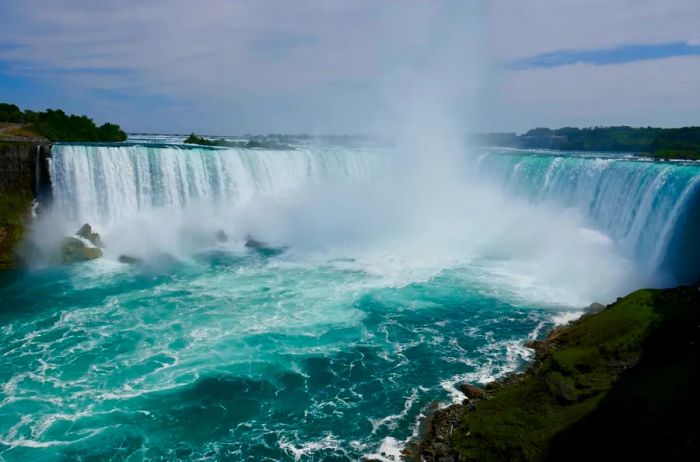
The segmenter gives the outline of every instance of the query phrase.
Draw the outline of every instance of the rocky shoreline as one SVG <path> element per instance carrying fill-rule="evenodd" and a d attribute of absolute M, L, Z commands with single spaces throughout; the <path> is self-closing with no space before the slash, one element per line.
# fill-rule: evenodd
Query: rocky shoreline
<path fill-rule="evenodd" d="M 527 344 L 536 351 L 536 359 L 525 371 L 513 374 L 483 387 L 465 384 L 460 387 L 466 397 L 464 401 L 433 412 L 424 424 L 422 437 L 408 445 L 403 454 L 406 460 L 433 462 L 500 460 L 527 461 L 554 460 L 596 460 L 614 457 L 623 460 L 657 458 L 661 460 L 691 460 L 698 456 L 698 437 L 700 425 L 700 400 L 695 396 L 700 387 L 700 288 L 697 284 L 670 289 L 637 291 L 606 307 L 593 307 L 600 312 L 586 314 L 565 326 L 555 328 L 545 339 Z"/>

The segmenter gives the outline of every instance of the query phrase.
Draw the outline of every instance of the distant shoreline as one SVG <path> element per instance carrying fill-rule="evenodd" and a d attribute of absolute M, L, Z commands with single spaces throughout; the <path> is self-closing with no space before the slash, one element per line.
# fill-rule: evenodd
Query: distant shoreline
<path fill-rule="evenodd" d="M 569 127 L 557 129 L 541 128 L 533 129 L 521 135 L 514 133 L 485 133 L 472 135 L 472 140 L 477 143 L 508 148 L 533 149 L 548 149 L 564 151 L 599 152 L 627 152 L 660 159 L 700 160 L 700 127 L 666 128 L 656 128 L 652 127 L 638 128 L 621 126 L 617 127 L 598 127 L 581 129 Z"/>

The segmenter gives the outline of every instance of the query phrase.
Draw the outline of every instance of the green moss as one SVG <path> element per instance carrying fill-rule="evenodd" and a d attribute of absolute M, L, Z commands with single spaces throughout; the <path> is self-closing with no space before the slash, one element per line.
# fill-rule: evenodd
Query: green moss
<path fill-rule="evenodd" d="M 25 232 L 27 219 L 32 199 L 31 195 L 27 194 L 14 194 L 0 193 L 0 269 L 6 269 L 16 266 L 17 261 L 15 252 L 17 246 L 21 241 Z"/>
<path fill-rule="evenodd" d="M 697 347 L 694 354 L 682 348 L 689 342 L 678 333 L 686 325 L 690 339 L 698 335 L 700 299 L 697 288 L 680 288 L 665 291 L 641 290 L 627 296 L 600 313 L 585 316 L 574 324 L 553 333 L 548 341 L 551 348 L 543 353 L 526 374 L 506 385 L 496 388 L 491 399 L 479 402 L 475 410 L 463 412 L 459 429 L 452 436 L 453 450 L 461 460 L 521 460 L 526 461 L 584 459 L 577 452 L 595 457 L 586 447 L 586 438 L 596 438 L 600 430 L 597 426 L 610 425 L 609 433 L 619 438 L 607 444 L 615 448 L 615 441 L 636 440 L 636 436 L 623 430 L 637 422 L 645 422 L 652 430 L 657 422 L 645 412 L 656 407 L 659 414 L 678 411 L 658 397 L 659 390 L 675 386 L 687 391 L 694 387 L 689 377 L 697 373 Z M 614 423 L 620 412 L 615 407 L 630 400 L 638 403 L 637 407 L 626 407 L 622 415 L 635 415 L 635 420 L 619 425 Z M 678 395 L 677 391 L 669 391 L 665 397 Z M 587 426 L 581 423 L 591 419 L 596 422 Z M 643 378 L 633 378 L 644 369 Z M 685 354 L 689 359 L 679 361 Z"/>

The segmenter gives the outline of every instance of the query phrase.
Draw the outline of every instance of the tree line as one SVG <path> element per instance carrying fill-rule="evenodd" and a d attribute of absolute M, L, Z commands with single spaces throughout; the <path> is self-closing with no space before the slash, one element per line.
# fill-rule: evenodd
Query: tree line
<path fill-rule="evenodd" d="M 14 123 L 23 125 L 33 132 L 52 141 L 77 142 L 118 142 L 127 140 L 127 135 L 118 125 L 111 123 L 105 123 L 99 126 L 89 117 L 82 115 L 69 115 L 59 109 L 49 109 L 39 112 L 28 110 L 23 111 L 15 104 L 0 103 L 0 123 Z"/>
<path fill-rule="evenodd" d="M 661 158 L 677 158 L 700 159 L 700 127 L 667 128 L 616 126 L 614 127 L 602 127 L 582 128 L 567 127 L 558 129 L 540 128 L 533 129 L 521 135 L 513 133 L 493 133 L 477 135 L 476 139 L 479 143 L 506 147 L 523 148 L 615 152 L 629 152 L 646 154 Z"/>

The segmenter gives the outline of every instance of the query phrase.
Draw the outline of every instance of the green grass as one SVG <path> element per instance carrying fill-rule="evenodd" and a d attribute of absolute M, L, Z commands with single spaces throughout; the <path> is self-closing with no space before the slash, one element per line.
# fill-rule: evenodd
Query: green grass
<path fill-rule="evenodd" d="M 26 125 L 17 126 L 9 127 L 4 129 L 0 129 L 0 139 L 4 136 L 15 137 L 20 137 L 32 139 L 39 138 L 41 135 L 34 131 L 30 126 Z"/>
<path fill-rule="evenodd" d="M 460 425 L 452 437 L 452 450 L 463 460 L 495 461 L 582 460 L 597 455 L 585 441 L 600 439 L 601 427 L 609 426 L 608 434 L 616 436 L 607 443 L 612 449 L 631 446 L 619 453 L 623 455 L 656 441 L 651 437 L 638 443 L 638 436 L 646 428 L 655 429 L 683 407 L 674 401 L 676 396 L 692 395 L 689 391 L 697 385 L 698 361 L 697 348 L 689 352 L 684 346 L 695 339 L 700 331 L 700 298 L 697 287 L 662 291 L 642 290 L 632 293 L 598 314 L 588 315 L 551 336 L 552 350 L 541 354 L 537 362 L 518 380 L 495 389 L 491 399 L 478 402 L 475 410 L 463 412 Z M 664 396 L 658 397 L 659 390 L 666 390 Z M 624 429 L 638 426 L 633 433 Z M 626 421 L 621 416 L 634 416 Z M 690 432 L 697 431 L 697 427 L 691 427 Z"/>

